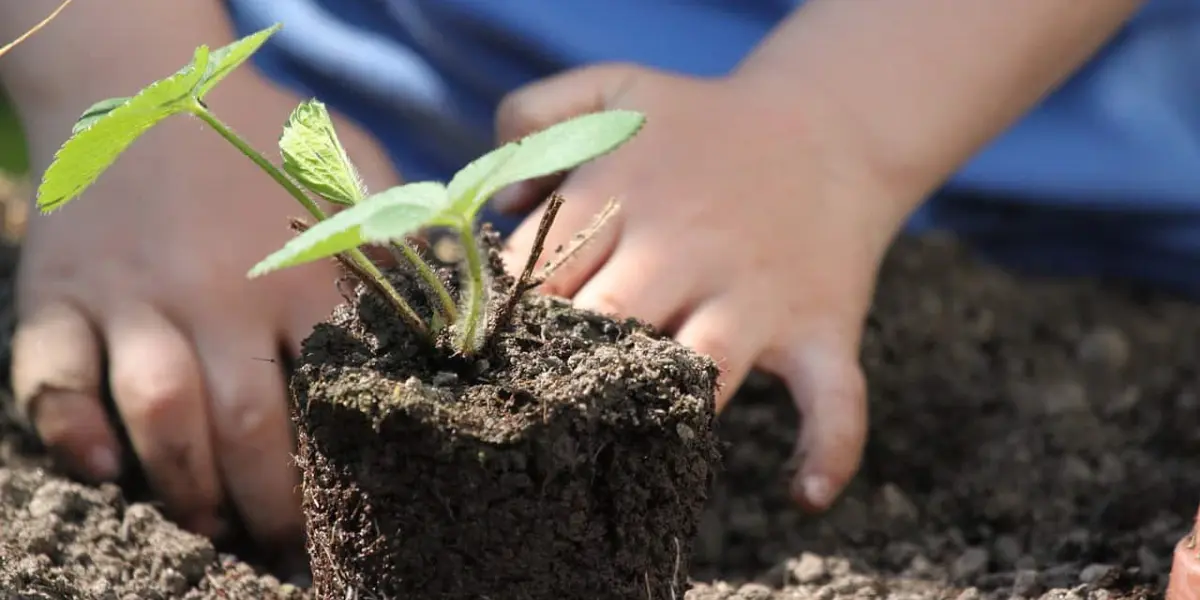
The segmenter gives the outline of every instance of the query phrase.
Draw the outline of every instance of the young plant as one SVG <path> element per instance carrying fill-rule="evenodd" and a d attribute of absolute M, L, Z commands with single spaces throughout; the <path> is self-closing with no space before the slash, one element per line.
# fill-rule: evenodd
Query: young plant
<path fill-rule="evenodd" d="M 460 169 L 447 184 L 431 181 L 410 183 L 372 194 L 367 191 L 339 139 L 325 106 L 315 99 L 301 103 L 286 122 L 280 142 L 282 169 L 275 166 L 214 115 L 202 100 L 222 79 L 253 55 L 281 25 L 277 24 L 212 52 L 204 45 L 197 48 L 190 63 L 172 76 L 154 82 L 133 96 L 100 101 L 83 113 L 44 175 L 36 199 L 42 213 L 52 212 L 80 195 L 142 134 L 172 115 L 189 115 L 199 118 L 263 170 L 301 204 L 316 222 L 311 226 L 298 222 L 299 235 L 249 270 L 249 278 L 321 259 L 335 258 L 385 297 L 412 329 L 433 341 L 444 328 L 452 328 L 452 349 L 466 356 L 477 352 L 487 343 L 487 323 L 502 321 L 507 314 L 489 315 L 491 288 L 475 229 L 479 210 L 497 192 L 514 183 L 566 171 L 615 149 L 639 131 L 645 118 L 633 111 L 604 111 L 576 117 L 497 148 Z M 456 301 L 436 273 L 409 244 L 409 237 L 430 226 L 447 227 L 457 235 L 464 251 L 459 296 Z M 360 248 L 369 245 L 384 245 L 412 267 L 423 283 L 435 316 L 427 324 Z M 308 193 L 344 208 L 328 217 Z M 499 310 L 512 310 L 511 300 Z"/>

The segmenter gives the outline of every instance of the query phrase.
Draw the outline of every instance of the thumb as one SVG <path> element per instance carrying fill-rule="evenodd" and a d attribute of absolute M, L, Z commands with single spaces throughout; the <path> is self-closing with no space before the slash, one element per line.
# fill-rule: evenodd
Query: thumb
<path fill-rule="evenodd" d="M 496 133 L 498 144 L 507 143 L 571 117 L 601 110 L 617 105 L 621 97 L 647 70 L 641 66 L 614 63 L 579 68 L 526 85 L 508 94 L 499 104 L 496 115 Z"/>
<path fill-rule="evenodd" d="M 867 433 L 866 383 L 853 345 L 817 341 L 791 347 L 768 357 L 765 366 L 784 380 L 800 412 L 801 426 L 795 457 L 800 462 L 791 484 L 792 495 L 796 501 L 815 510 L 827 510 L 859 469 Z"/>
<path fill-rule="evenodd" d="M 614 63 L 579 68 L 529 84 L 510 93 L 500 102 L 494 119 L 498 146 L 521 138 L 573 117 L 606 109 L 617 105 L 621 97 L 647 70 L 639 66 Z M 492 205 L 502 213 L 525 212 L 545 197 L 562 182 L 565 174 L 517 183 L 496 195 Z"/>

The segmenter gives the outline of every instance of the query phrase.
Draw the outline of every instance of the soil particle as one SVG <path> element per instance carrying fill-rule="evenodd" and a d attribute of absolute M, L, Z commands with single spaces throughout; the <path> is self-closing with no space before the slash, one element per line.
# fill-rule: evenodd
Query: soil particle
<path fill-rule="evenodd" d="M 951 569 L 954 577 L 959 580 L 967 581 L 975 578 L 986 571 L 990 560 L 990 553 L 985 549 L 976 547 L 968 549 L 955 560 Z"/>
<path fill-rule="evenodd" d="M 1017 572 L 1014 578 L 1012 588 L 1012 595 L 1020 597 L 1027 597 L 1036 596 L 1041 590 L 1041 584 L 1038 572 L 1034 570 L 1024 569 Z"/>

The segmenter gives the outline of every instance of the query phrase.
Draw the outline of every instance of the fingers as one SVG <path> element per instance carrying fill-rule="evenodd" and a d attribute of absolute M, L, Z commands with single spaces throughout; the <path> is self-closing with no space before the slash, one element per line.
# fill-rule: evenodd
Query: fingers
<path fill-rule="evenodd" d="M 255 538 L 267 545 L 279 548 L 295 543 L 302 527 L 297 490 L 299 479 L 290 459 L 293 448 L 282 366 L 277 359 L 279 348 L 273 336 L 235 338 L 239 328 L 235 328 L 197 332 L 197 347 L 204 360 L 204 367 L 210 393 L 209 417 L 218 465 L 230 497 Z"/>
<path fill-rule="evenodd" d="M 88 319 L 72 305 L 64 303 L 39 305 L 19 321 L 13 341 L 12 379 L 18 412 L 32 424 L 42 441 L 68 470 L 93 481 L 109 481 L 118 477 L 120 469 L 120 444 L 100 401 L 101 355 L 98 339 Z"/>
<path fill-rule="evenodd" d="M 542 286 L 542 292 L 570 298 L 608 259 L 618 243 L 621 217 L 620 211 L 604 226 L 593 232 L 589 228 L 602 207 L 585 191 L 579 189 L 563 193 L 566 200 L 560 209 L 548 234 L 537 264 L 541 266 L 554 257 L 559 249 L 567 247 L 575 235 L 586 232 L 591 236 L 586 247 L 560 268 Z M 532 251 L 532 246 L 546 205 L 542 205 L 527 217 L 508 239 L 503 256 L 504 263 L 511 271 L 519 271 Z"/>
<path fill-rule="evenodd" d="M 566 179 L 564 174 L 557 175 L 519 182 L 511 185 L 493 196 L 491 203 L 495 210 L 502 215 L 511 216 L 528 212 L 538 204 L 543 201 Z"/>
<path fill-rule="evenodd" d="M 764 358 L 765 367 L 784 379 L 801 413 L 801 431 L 796 453 L 804 459 L 792 482 L 792 494 L 796 500 L 812 509 L 821 510 L 828 508 L 858 470 L 864 447 L 867 430 L 866 384 L 855 352 L 856 344 L 845 342 L 811 341 L 806 344 L 770 352 Z"/>
<path fill-rule="evenodd" d="M 698 307 L 686 320 L 675 335 L 677 341 L 699 353 L 709 356 L 716 362 L 720 370 L 716 406 L 718 413 L 723 409 L 751 370 L 767 333 L 752 328 L 754 324 L 741 317 L 735 308 L 726 301 L 713 300 Z"/>
<path fill-rule="evenodd" d="M 572 117 L 601 110 L 615 105 L 624 91 L 630 88 L 638 77 L 645 72 L 643 68 L 622 64 L 606 64 L 577 69 L 527 85 L 507 95 L 498 106 L 495 120 L 497 145 L 513 141 Z M 531 209 L 563 181 L 562 173 L 512 185 L 496 195 L 492 205 L 502 214 L 522 213 Z"/>
<path fill-rule="evenodd" d="M 687 278 L 662 250 L 655 242 L 639 236 L 623 238 L 606 262 L 585 282 L 579 282 L 569 275 L 579 274 L 579 269 L 569 273 L 567 279 L 554 283 L 558 288 L 571 289 L 582 284 L 574 295 L 574 306 L 618 318 L 635 317 L 657 328 L 663 329 L 679 315 L 692 295 L 694 280 Z"/>
<path fill-rule="evenodd" d="M 189 341 L 175 325 L 149 307 L 133 307 L 119 313 L 107 324 L 111 387 L 116 405 L 129 433 L 130 440 L 152 487 L 168 508 L 168 512 L 188 528 L 209 535 L 219 534 L 225 525 L 216 518 L 221 490 L 209 440 L 205 389 L 197 358 Z"/>
<path fill-rule="evenodd" d="M 540 80 L 511 92 L 499 104 L 496 114 L 496 135 L 498 143 L 503 144 L 543 129 L 568 118 L 595 111 L 617 104 L 621 94 L 631 86 L 644 69 L 632 65 L 606 64 L 571 70 L 556 76 Z"/>

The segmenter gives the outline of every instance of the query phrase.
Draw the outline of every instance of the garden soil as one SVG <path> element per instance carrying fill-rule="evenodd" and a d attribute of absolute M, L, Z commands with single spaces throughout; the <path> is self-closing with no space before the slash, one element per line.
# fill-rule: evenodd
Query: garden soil
<path fill-rule="evenodd" d="M 292 380 L 295 419 L 314 592 L 318 597 L 342 600 L 346 590 L 372 590 L 378 597 L 444 600 L 490 598 L 671 598 L 687 588 L 686 565 L 719 456 L 714 429 L 713 398 L 718 372 L 716 363 L 630 320 L 620 322 L 572 307 L 567 301 L 534 294 L 526 296 L 506 327 L 481 353 L 470 357 L 434 351 L 402 324 L 392 307 L 362 285 L 359 300 L 342 306 L 305 341 Z M 514 282 L 503 274 L 496 237 L 489 235 L 497 303 L 503 303 Z"/>
<path fill-rule="evenodd" d="M 1200 307 L 1163 297 L 1081 282 L 1046 282 L 983 267 L 945 239 L 898 242 L 885 265 L 864 342 L 863 358 L 871 390 L 870 441 L 861 471 L 837 506 L 822 516 L 806 516 L 787 500 L 784 475 L 798 420 L 786 391 L 775 380 L 755 375 L 718 422 L 725 457 L 694 545 L 689 600 L 839 598 L 969 599 L 994 597 L 1099 598 L 1161 597 L 1174 543 L 1188 531 L 1200 494 L 1200 374 Z M 37 447 L 0 418 L 0 599 L 307 598 L 305 589 L 281 583 L 167 523 L 150 505 L 127 501 L 118 488 L 80 486 L 54 474 Z M 4 285 L 5 323 L 11 325 L 9 286 Z M 12 251 L 4 259 L 3 282 L 11 281 Z"/>

